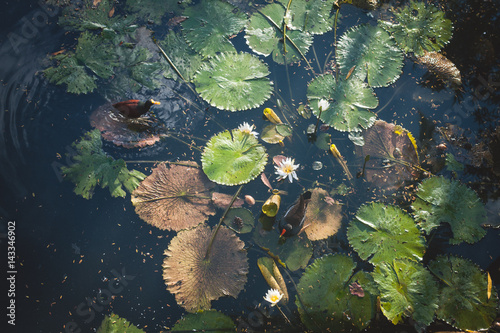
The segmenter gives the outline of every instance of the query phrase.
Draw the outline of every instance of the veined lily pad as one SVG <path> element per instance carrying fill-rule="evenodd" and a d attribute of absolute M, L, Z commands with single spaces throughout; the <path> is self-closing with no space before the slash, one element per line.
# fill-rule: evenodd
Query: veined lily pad
<path fill-rule="evenodd" d="M 86 199 L 90 199 L 96 186 L 100 185 L 102 189 L 108 187 L 111 195 L 114 197 L 125 197 L 126 193 L 123 188 L 124 187 L 131 193 L 146 176 L 142 173 L 136 170 L 129 171 L 123 159 L 116 160 L 111 157 L 106 155 L 102 148 L 102 143 L 100 131 L 95 129 L 86 133 L 80 140 L 73 143 L 72 146 L 79 155 L 73 156 L 74 163 L 69 166 L 60 168 L 66 179 L 73 181 L 76 185 L 74 192 Z"/>
<path fill-rule="evenodd" d="M 238 233 L 248 233 L 253 229 L 254 225 L 255 219 L 251 211 L 245 208 L 230 208 L 225 217 L 223 221 L 226 225 Z"/>
<path fill-rule="evenodd" d="M 379 24 L 393 35 L 398 44 L 406 53 L 411 52 L 422 56 L 424 51 L 440 51 L 443 46 L 451 40 L 452 32 L 452 22 L 444 17 L 444 13 L 432 5 L 427 5 L 423 2 L 417 1 L 412 1 L 401 10 L 396 9 L 395 14 L 397 23 L 382 21 Z"/>
<path fill-rule="evenodd" d="M 290 29 L 303 31 L 312 34 L 323 34 L 333 29 L 335 13 L 331 11 L 334 4 L 334 0 L 319 1 L 301 0 L 293 0 L 288 10 L 288 14 L 285 18 L 286 26 Z M 286 8 L 290 0 L 280 0 L 281 4 Z"/>
<path fill-rule="evenodd" d="M 276 124 L 276 131 L 281 135 L 285 137 L 292 135 L 292 128 L 287 124 L 282 123 L 280 124 Z"/>
<path fill-rule="evenodd" d="M 262 228 L 262 224 L 259 223 L 254 231 L 253 236 L 255 242 L 261 247 L 269 251 L 274 256 L 275 256 L 285 263 L 289 270 L 294 271 L 306 267 L 308 262 L 312 255 L 313 250 L 311 243 L 304 234 L 288 238 L 284 243 L 280 243 L 280 238 L 276 230 L 267 231 Z"/>
<path fill-rule="evenodd" d="M 417 322 L 418 325 L 429 325 L 433 320 L 435 311 L 438 307 L 438 288 L 437 283 L 430 272 L 423 267 L 422 264 L 406 259 L 396 259 L 393 261 L 381 262 L 376 266 L 372 275 L 378 286 L 380 293 L 381 310 L 388 319 L 395 325 L 401 322 L 404 317 L 410 317 Z"/>
<path fill-rule="evenodd" d="M 130 12 L 134 13 L 136 17 L 140 17 L 145 21 L 151 21 L 158 25 L 162 24 L 162 18 L 165 14 L 170 12 L 179 13 L 183 10 L 182 6 L 184 1 L 175 1 L 153 0 L 126 0 L 126 7 Z"/>
<path fill-rule="evenodd" d="M 245 110 L 257 107 L 263 104 L 270 96 L 272 89 L 272 82 L 266 77 L 269 73 L 267 65 L 254 56 L 248 53 L 222 53 L 213 58 L 207 63 L 203 64 L 197 73 L 194 79 L 196 90 L 202 98 L 213 106 L 226 110 L 235 111 Z"/>
<path fill-rule="evenodd" d="M 329 125 L 340 131 L 359 131 L 371 127 L 375 121 L 376 115 L 367 110 L 377 107 L 379 101 L 374 94 L 372 89 L 363 82 L 354 78 L 350 78 L 349 80 L 336 82 L 335 77 L 331 74 L 326 74 L 317 77 L 311 81 L 307 89 L 307 95 L 310 107 L 315 115 L 319 117 L 319 108 L 318 104 L 321 99 L 326 100 L 332 100 L 328 108 L 322 111 L 320 119 Z"/>
<path fill-rule="evenodd" d="M 358 78 L 363 82 L 366 78 L 369 85 L 373 87 L 384 87 L 396 81 L 400 76 L 403 63 L 403 54 L 392 38 L 386 31 L 379 27 L 367 24 L 354 27 L 345 33 L 339 40 L 337 53 L 340 69 L 343 74 L 347 74 L 355 66 L 354 70 L 351 75 Z"/>
<path fill-rule="evenodd" d="M 247 21 L 246 15 L 230 4 L 226 2 L 218 0 L 202 0 L 199 4 L 189 7 L 185 10 L 183 15 L 189 17 L 182 24 L 184 34 L 186 39 L 192 48 L 204 56 L 212 57 L 221 52 L 231 52 L 235 51 L 234 45 L 230 42 L 229 37 L 237 34 L 243 29 Z"/>
<path fill-rule="evenodd" d="M 441 176 L 425 179 L 418 187 L 417 198 L 412 205 L 414 212 L 415 219 L 419 224 L 427 233 L 444 222 L 449 224 L 453 233 L 453 238 L 449 239 L 451 244 L 459 244 L 464 241 L 468 243 L 474 243 L 482 239 L 487 232 L 480 226 L 487 221 L 486 212 L 483 204 L 476 193 L 466 186 L 455 180 L 449 180 Z"/>
<path fill-rule="evenodd" d="M 263 171 L 266 164 L 268 156 L 264 148 L 253 135 L 237 130 L 222 132 L 212 137 L 208 142 L 202 154 L 202 162 L 203 170 L 210 180 L 222 185 L 237 185 L 247 183 L 255 178 Z"/>
<path fill-rule="evenodd" d="M 296 30 L 287 30 L 286 33 L 287 38 L 285 44 L 283 41 L 283 21 L 285 13 L 285 7 L 279 3 L 268 4 L 268 5 L 254 13 L 251 17 L 249 23 L 246 28 L 246 33 L 245 37 L 250 48 L 258 54 L 266 56 L 272 54 L 273 60 L 280 64 L 296 62 L 302 60 L 301 53 L 305 55 L 309 47 L 312 43 L 312 37 L 307 33 Z M 284 45 L 287 51 L 285 54 Z M 293 41 L 293 44 L 289 41 Z"/>
<path fill-rule="evenodd" d="M 305 230 L 305 232 L 310 240 L 312 241 L 324 239 L 337 233 L 340 228 L 342 219 L 341 208 L 342 208 L 340 204 L 333 202 L 333 200 L 328 194 L 326 190 L 320 188 L 316 188 L 312 190 L 311 198 L 308 204 L 305 216 L 304 225 L 310 224 Z"/>
<path fill-rule="evenodd" d="M 382 203 L 370 203 L 359 208 L 355 218 L 350 223 L 347 233 L 350 244 L 356 251 L 363 260 L 368 260 L 375 265 L 384 262 L 390 262 L 395 258 L 405 258 L 421 261 L 425 250 L 425 241 L 421 235 L 413 219 L 399 208 L 394 206 L 388 206 Z"/>
<path fill-rule="evenodd" d="M 261 135 L 261 139 L 267 143 L 274 144 L 275 144 L 279 143 L 283 141 L 285 137 L 279 133 L 278 133 L 276 124 L 269 124 L 263 128 Z"/>
<path fill-rule="evenodd" d="M 207 310 L 194 313 L 189 313 L 178 321 L 174 326 L 170 332 L 203 331 L 217 333 L 222 333 L 230 331 L 235 331 L 236 327 L 232 319 L 226 315 L 215 310 Z"/>
<path fill-rule="evenodd" d="M 470 261 L 462 258 L 451 256 L 450 257 L 440 256 L 429 264 L 429 270 L 443 282 L 440 284 L 439 303 L 439 307 L 436 313 L 438 318 L 461 330 L 472 331 L 480 331 L 487 330 L 491 325 L 497 314 L 498 296 L 494 286 L 491 291 L 491 297 L 488 298 L 488 286 L 487 277 L 485 273 L 481 271 L 479 267 Z"/>
<path fill-rule="evenodd" d="M 257 263 L 260 270 L 266 281 L 271 288 L 279 291 L 283 296 L 281 302 L 287 304 L 289 297 L 285 281 L 284 280 L 274 259 L 267 257 L 263 257 L 258 259 Z"/>
<path fill-rule="evenodd" d="M 202 63 L 202 59 L 200 55 L 193 50 L 185 41 L 183 37 L 171 30 L 167 35 L 164 40 L 159 42 L 162 48 L 186 81 L 191 81 L 195 74 L 195 73 L 200 67 Z M 165 73 L 165 77 L 180 80 L 180 79 L 174 69 L 168 64 L 164 65 L 167 69 Z"/>
<path fill-rule="evenodd" d="M 117 315 L 113 313 L 104 318 L 96 333 L 114 333 L 118 332 L 135 333 L 145 333 L 145 331 L 136 327 L 124 318 L 122 318 Z"/>
<path fill-rule="evenodd" d="M 367 272 L 360 271 L 353 275 L 356 265 L 352 258 L 345 255 L 337 254 L 335 255 L 328 255 L 315 260 L 313 264 L 307 267 L 297 286 L 297 293 L 296 304 L 302 321 L 308 329 L 318 332 L 344 332 L 359 331 L 367 326 L 375 314 L 375 302 L 376 296 L 371 292 L 376 290 L 373 286 L 373 280 Z M 358 284 L 365 295 L 351 293 L 350 286 L 353 282 Z"/>

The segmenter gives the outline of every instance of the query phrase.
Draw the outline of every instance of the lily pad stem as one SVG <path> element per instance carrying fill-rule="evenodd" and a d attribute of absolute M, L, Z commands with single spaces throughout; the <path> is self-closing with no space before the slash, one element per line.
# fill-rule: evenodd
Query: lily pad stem
<path fill-rule="evenodd" d="M 337 84 L 338 80 L 338 75 L 337 50 L 336 43 L 337 45 L 337 28 L 338 16 L 340 8 L 341 7 L 338 7 L 335 14 L 334 27 L 334 41 L 335 59 L 335 81 Z"/>
<path fill-rule="evenodd" d="M 233 196 L 230 202 L 222 216 L 218 224 L 213 231 L 211 237 L 210 241 L 208 245 L 204 260 L 208 260 L 211 248 L 216 235 L 226 215 L 240 193 L 242 189 L 243 185 L 240 185 L 240 186 L 236 192 Z"/>
<path fill-rule="evenodd" d="M 286 28 L 287 30 L 286 20 L 285 20 L 288 14 L 290 5 L 291 5 L 292 0 L 289 0 L 289 1 L 286 8 L 284 17 L 283 22 L 283 40 L 286 41 Z M 284 43 L 284 51 L 285 55 L 287 53 L 286 48 L 286 43 Z"/>
<path fill-rule="evenodd" d="M 279 311 L 282 315 L 286 321 L 290 326 L 294 326 L 293 325 L 281 309 L 276 303 L 276 309 L 277 307 Z"/>

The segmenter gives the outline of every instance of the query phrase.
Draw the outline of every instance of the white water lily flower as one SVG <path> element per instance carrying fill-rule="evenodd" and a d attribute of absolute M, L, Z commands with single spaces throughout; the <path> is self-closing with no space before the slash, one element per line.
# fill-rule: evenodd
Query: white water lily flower
<path fill-rule="evenodd" d="M 254 131 L 253 132 L 254 126 L 255 125 L 250 125 L 246 122 L 243 122 L 243 124 L 240 124 L 238 128 L 238 130 L 239 130 L 244 133 L 254 135 L 257 139 L 258 134 L 260 134 Z"/>
<path fill-rule="evenodd" d="M 318 106 L 320 110 L 324 111 L 329 108 L 330 105 L 327 100 L 322 99 L 318 102 Z"/>
<path fill-rule="evenodd" d="M 280 180 L 284 179 L 288 177 L 289 181 L 292 183 L 294 179 L 298 180 L 297 174 L 296 174 L 295 170 L 297 170 L 299 166 L 299 164 L 295 165 L 294 160 L 289 157 L 288 157 L 281 161 L 281 163 L 277 166 L 275 166 L 276 170 L 275 172 L 278 176 L 278 180 Z"/>
<path fill-rule="evenodd" d="M 270 303 L 271 303 L 271 306 L 274 306 L 282 299 L 283 295 L 276 289 L 270 289 L 266 294 L 264 298 L 264 299 Z"/>

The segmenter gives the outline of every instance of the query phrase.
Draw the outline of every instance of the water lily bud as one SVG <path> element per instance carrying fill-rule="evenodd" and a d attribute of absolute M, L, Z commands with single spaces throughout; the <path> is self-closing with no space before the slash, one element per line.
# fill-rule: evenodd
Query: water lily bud
<path fill-rule="evenodd" d="M 253 206 L 255 204 L 255 200 L 252 196 L 248 195 L 245 195 L 244 197 L 245 201 L 248 205 Z"/>

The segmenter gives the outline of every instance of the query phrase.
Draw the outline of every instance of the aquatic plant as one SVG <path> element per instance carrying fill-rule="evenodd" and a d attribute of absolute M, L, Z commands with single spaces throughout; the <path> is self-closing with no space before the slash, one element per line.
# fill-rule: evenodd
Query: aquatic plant
<path fill-rule="evenodd" d="M 135 333 L 145 333 L 144 330 L 138 328 L 129 322 L 124 318 L 122 318 L 112 312 L 110 315 L 105 316 L 98 329 L 97 328 L 97 333 L 116 333 L 120 332 Z"/>
<path fill-rule="evenodd" d="M 430 71 L 434 74 L 442 81 L 447 84 L 456 89 L 460 88 L 462 84 L 461 78 L 461 74 L 456 65 L 443 55 L 439 53 L 434 51 L 432 52 L 424 51 L 422 55 L 417 58 L 417 62 L 425 66 Z"/>
<path fill-rule="evenodd" d="M 234 208 L 230 208 L 227 213 L 223 220 L 224 224 L 237 233 L 241 234 L 245 233 L 249 233 L 253 228 L 255 223 L 255 218 L 251 211 L 245 208 L 238 207 Z"/>
<path fill-rule="evenodd" d="M 289 296 L 286 284 L 274 259 L 269 257 L 262 257 L 257 260 L 257 264 L 262 274 L 269 286 L 273 289 L 278 291 L 282 295 L 282 303 L 287 303 L 289 299 Z"/>
<path fill-rule="evenodd" d="M 142 173 L 136 170 L 128 170 L 124 159 L 115 160 L 113 157 L 107 156 L 102 147 L 102 142 L 100 132 L 97 128 L 84 134 L 80 140 L 75 141 L 72 146 L 78 154 L 71 157 L 74 163 L 68 166 L 62 166 L 61 171 L 65 178 L 75 183 L 76 186 L 74 192 L 86 199 L 90 199 L 97 184 L 103 189 L 107 187 L 112 197 L 125 197 L 126 195 L 124 188 L 131 193 L 146 176 Z"/>
<path fill-rule="evenodd" d="M 146 222 L 163 230 L 179 230 L 191 228 L 203 222 L 211 215 L 215 215 L 215 209 L 209 205 L 211 201 L 210 192 L 216 184 L 208 180 L 196 163 L 185 161 L 184 165 L 180 165 L 161 163 L 153 171 L 133 192 L 131 200 L 138 215 Z"/>
<path fill-rule="evenodd" d="M 337 233 L 341 226 L 343 215 L 341 214 L 342 206 L 331 198 L 326 190 L 319 188 L 314 188 L 311 192 L 311 198 L 308 204 L 305 216 L 304 225 L 308 225 L 305 229 L 305 233 L 310 240 L 313 241 L 325 239 Z"/>
<path fill-rule="evenodd" d="M 200 331 L 207 331 L 215 333 L 222 333 L 235 330 L 236 328 L 232 319 L 228 316 L 215 310 L 205 310 L 194 313 L 189 313 L 178 321 L 172 328 L 170 332 L 182 332 L 199 330 Z"/>
<path fill-rule="evenodd" d="M 449 180 L 441 176 L 426 179 L 419 185 L 416 194 L 417 198 L 412 205 L 414 212 L 415 219 L 421 228 L 428 234 L 442 223 L 448 223 L 454 236 L 448 241 L 452 244 L 456 245 L 463 242 L 474 243 L 483 238 L 486 232 L 481 225 L 487 221 L 484 205 L 474 191 L 456 180 Z"/>
<path fill-rule="evenodd" d="M 280 2 L 287 10 L 284 20 L 284 22 L 289 29 L 307 32 L 313 35 L 316 34 L 322 34 L 332 30 L 334 23 L 334 15 L 331 15 L 335 0 L 319 1 L 297 0 L 291 1 L 287 0 L 280 0 Z"/>

